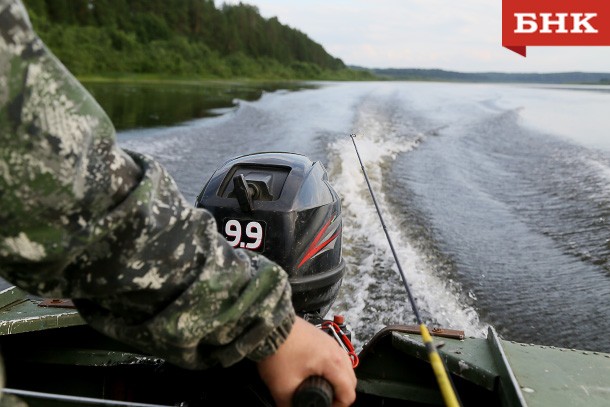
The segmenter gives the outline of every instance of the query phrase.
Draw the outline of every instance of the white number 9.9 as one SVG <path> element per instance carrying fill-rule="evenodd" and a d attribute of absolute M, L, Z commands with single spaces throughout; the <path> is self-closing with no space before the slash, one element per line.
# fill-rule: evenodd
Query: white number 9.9
<path fill-rule="evenodd" d="M 237 247 L 239 245 L 241 238 L 241 227 L 240 223 L 236 220 L 229 220 L 225 226 L 225 234 L 227 238 L 227 242 L 233 247 Z"/>

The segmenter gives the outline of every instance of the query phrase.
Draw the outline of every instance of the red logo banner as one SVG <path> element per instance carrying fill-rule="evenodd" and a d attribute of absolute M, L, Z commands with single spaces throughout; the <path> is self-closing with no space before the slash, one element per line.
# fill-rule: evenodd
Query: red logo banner
<path fill-rule="evenodd" d="M 606 0 L 502 0 L 502 46 L 526 57 L 526 46 L 610 46 L 610 1 Z"/>

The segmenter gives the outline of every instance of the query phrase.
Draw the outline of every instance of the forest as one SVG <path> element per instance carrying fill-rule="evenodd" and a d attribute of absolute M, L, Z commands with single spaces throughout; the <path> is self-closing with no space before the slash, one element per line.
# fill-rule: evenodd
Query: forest
<path fill-rule="evenodd" d="M 374 76 L 368 71 L 350 69 L 339 59 L 327 53 L 321 45 L 313 41 L 304 33 L 281 23 L 277 18 L 263 18 L 255 6 L 245 4 L 216 6 L 213 0 L 23 0 L 35 29 L 43 41 L 74 74 L 80 77 L 105 76 L 117 76 L 133 74 L 210 79 L 324 79 L 343 80 L 370 79 Z"/>
<path fill-rule="evenodd" d="M 352 67 L 352 69 L 362 69 L 371 72 L 376 75 L 381 79 L 394 80 L 429 81 L 468 82 L 518 83 L 570 84 L 600 84 L 605 85 L 610 84 L 610 73 L 580 72 L 533 73 L 513 73 L 491 72 L 474 72 L 470 73 L 449 71 L 438 69 L 391 68 L 377 69 Z"/>

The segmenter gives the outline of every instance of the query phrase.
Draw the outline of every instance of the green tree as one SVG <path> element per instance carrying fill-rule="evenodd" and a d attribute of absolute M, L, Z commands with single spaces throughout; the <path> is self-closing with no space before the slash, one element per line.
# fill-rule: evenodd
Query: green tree
<path fill-rule="evenodd" d="M 350 74 L 342 61 L 327 53 L 321 45 L 314 42 L 305 34 L 281 23 L 277 18 L 264 19 L 256 7 L 248 4 L 226 5 L 217 8 L 212 0 L 24 0 L 35 28 L 41 37 L 70 70 L 79 75 L 130 73 L 164 74 L 208 77 L 299 78 L 308 79 L 356 77 L 363 76 L 362 72 Z"/>

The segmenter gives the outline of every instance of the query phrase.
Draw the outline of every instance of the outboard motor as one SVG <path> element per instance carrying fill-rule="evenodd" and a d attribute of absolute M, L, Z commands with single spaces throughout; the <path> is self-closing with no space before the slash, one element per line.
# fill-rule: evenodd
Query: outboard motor
<path fill-rule="evenodd" d="M 217 222 L 219 231 L 233 247 L 256 251 L 278 264 L 288 273 L 293 295 L 293 304 L 298 314 L 324 316 L 336 298 L 345 270 L 345 264 L 341 256 L 342 226 L 340 199 L 328 181 L 326 171 L 321 163 L 312 161 L 305 156 L 291 153 L 258 153 L 232 159 L 217 169 L 196 199 L 196 207 L 205 208 L 213 214 Z"/>

